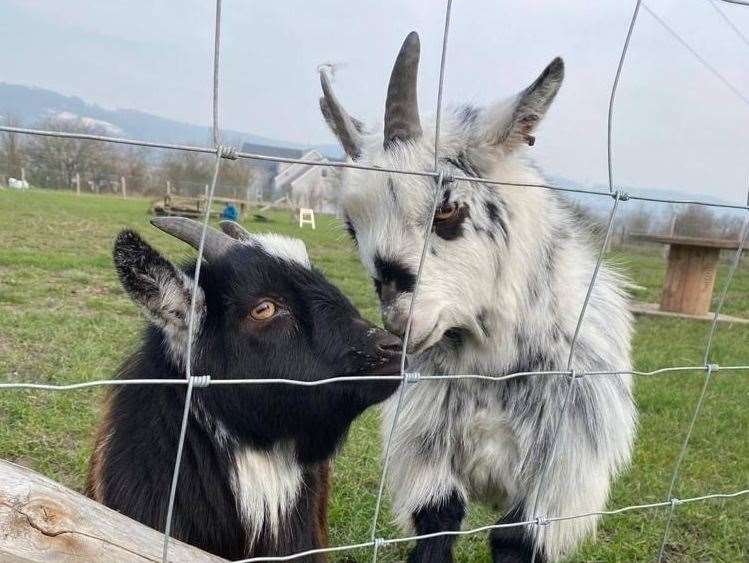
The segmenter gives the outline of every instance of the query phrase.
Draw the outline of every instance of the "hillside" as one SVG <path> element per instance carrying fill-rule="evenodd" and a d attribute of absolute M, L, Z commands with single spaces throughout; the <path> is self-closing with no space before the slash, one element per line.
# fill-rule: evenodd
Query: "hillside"
<path fill-rule="evenodd" d="M 27 127 L 32 127 L 49 118 L 68 119 L 80 119 L 102 128 L 110 135 L 130 137 L 150 141 L 160 141 L 172 143 L 206 143 L 210 138 L 210 127 L 192 124 L 170 119 L 133 109 L 108 109 L 73 96 L 68 96 L 46 89 L 4 83 L 0 82 L 0 124 L 6 116 L 11 116 Z M 248 142 L 256 144 L 278 146 L 298 149 L 315 148 L 327 156 L 340 157 L 342 151 L 335 145 L 307 146 L 282 140 L 255 135 L 251 133 L 227 129 L 223 131 L 226 138 L 237 144 Z"/>

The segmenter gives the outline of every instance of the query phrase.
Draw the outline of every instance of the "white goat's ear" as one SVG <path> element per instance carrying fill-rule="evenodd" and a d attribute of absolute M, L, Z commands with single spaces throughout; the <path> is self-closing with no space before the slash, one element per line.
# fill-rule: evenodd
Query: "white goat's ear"
<path fill-rule="evenodd" d="M 355 161 L 361 156 L 362 136 L 364 127 L 362 122 L 350 116 L 338 101 L 332 89 L 329 79 L 325 70 L 320 70 L 320 76 L 323 95 L 319 100 L 321 112 L 330 129 L 338 139 L 347 155 Z"/>
<path fill-rule="evenodd" d="M 133 231 L 125 230 L 118 235 L 114 245 L 113 259 L 121 284 L 132 300 L 139 305 L 153 323 L 163 329 L 170 346 L 175 353 L 186 345 L 188 329 L 188 318 L 194 281 L 162 256 Z M 204 293 L 199 287 L 196 296 L 196 320 L 194 330 L 198 328 L 204 312 Z"/>
<path fill-rule="evenodd" d="M 541 74 L 531 85 L 509 100 L 504 101 L 487 108 L 479 125 L 480 142 L 493 146 L 500 147 L 511 150 L 522 144 L 533 145 L 536 139 L 532 134 L 554 99 L 562 83 L 564 76 L 564 64 L 562 59 L 557 57 L 547 66 Z"/>

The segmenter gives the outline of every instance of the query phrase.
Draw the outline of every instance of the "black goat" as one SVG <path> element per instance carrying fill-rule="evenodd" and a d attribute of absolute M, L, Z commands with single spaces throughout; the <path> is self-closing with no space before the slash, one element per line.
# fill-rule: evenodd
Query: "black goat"
<path fill-rule="evenodd" d="M 172 536 L 230 560 L 265 555 L 282 555 L 325 546 L 328 464 L 356 415 L 395 392 L 398 381 L 364 381 L 306 387 L 286 384 L 213 385 L 194 389 L 174 510 Z M 209 228 L 196 297 L 192 374 L 216 379 L 277 378 L 311 381 L 337 376 L 398 374 L 401 340 L 363 320 L 347 299 L 318 272 L 311 268 L 303 242 L 274 235 L 251 235 L 232 222 L 221 226 L 228 235 Z M 86 494 L 100 502 L 158 530 L 163 530 L 186 390 L 184 385 L 132 385 L 117 387 L 109 394 L 90 465 Z M 121 379 L 184 378 L 190 304 L 195 264 L 179 270 L 132 231 L 121 231 L 114 246 L 114 262 L 123 287 L 150 319 L 138 351 L 123 363 L 118 375 Z M 202 225 L 186 218 L 159 218 L 152 224 L 197 248 Z"/>

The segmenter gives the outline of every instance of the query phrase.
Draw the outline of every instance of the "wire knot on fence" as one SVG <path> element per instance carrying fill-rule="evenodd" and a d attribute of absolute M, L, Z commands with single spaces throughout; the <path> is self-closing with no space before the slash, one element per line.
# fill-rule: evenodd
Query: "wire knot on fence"
<path fill-rule="evenodd" d="M 236 148 L 230 145 L 218 145 L 216 149 L 217 155 L 222 158 L 230 160 L 237 160 L 238 156 L 237 157 L 237 152 L 238 152 Z"/>
<path fill-rule="evenodd" d="M 501 527 L 530 526 L 543 527 L 557 521 L 618 514 L 636 510 L 671 507 L 663 533 L 658 560 L 664 557 L 674 509 L 677 505 L 712 499 L 726 499 L 749 495 L 749 489 L 682 499 L 671 496 L 678 483 L 680 468 L 705 397 L 712 374 L 721 370 L 718 364 L 708 363 L 719 314 L 740 261 L 747 235 L 743 235 L 726 277 L 710 328 L 702 364 L 661 368 L 648 372 L 635 371 L 630 368 L 621 371 L 601 372 L 578 372 L 571 368 L 579 333 L 611 234 L 619 202 L 628 200 L 693 205 L 749 211 L 749 201 L 742 205 L 709 201 L 653 197 L 641 192 L 628 193 L 614 187 L 612 156 L 612 121 L 615 95 L 632 33 L 642 0 L 637 0 L 619 62 L 609 102 L 607 146 L 609 183 L 605 191 L 546 184 L 504 181 L 500 178 L 455 174 L 439 169 L 439 136 L 447 42 L 452 0 L 447 0 L 442 48 L 435 129 L 434 162 L 430 169 L 409 170 L 383 167 L 360 162 L 316 160 L 240 152 L 233 146 L 219 143 L 218 103 L 221 0 L 216 0 L 213 88 L 213 142 L 211 146 L 191 146 L 82 133 L 29 129 L 0 124 L 0 131 L 66 139 L 91 140 L 136 146 L 186 151 L 215 157 L 212 183 L 206 194 L 207 203 L 203 219 L 203 227 L 194 276 L 186 354 L 187 378 L 176 380 L 99 380 L 60 385 L 1 382 L 0 389 L 22 389 L 69 390 L 104 385 L 187 385 L 185 403 L 172 476 L 161 561 L 167 562 L 179 473 L 194 388 L 206 388 L 213 384 L 283 384 L 303 386 L 318 385 L 344 381 L 351 378 L 333 378 L 312 382 L 294 380 L 222 379 L 220 373 L 213 383 L 210 375 L 191 376 L 192 326 L 205 239 L 222 159 L 235 160 L 239 158 L 257 161 L 322 166 L 339 169 L 355 169 L 436 179 L 431 219 L 427 221 L 404 339 L 400 378 L 404 384 L 417 383 L 421 380 L 481 379 L 498 381 L 538 375 L 563 375 L 569 380 L 561 414 L 565 414 L 567 404 L 574 401 L 576 380 L 587 376 L 622 375 L 653 375 L 680 371 L 705 372 L 706 377 L 679 454 L 675 461 L 667 501 L 585 513 L 539 516 L 524 522 L 484 526 L 468 530 L 445 531 L 409 537 L 375 538 L 383 495 L 392 440 L 401 408 L 405 385 L 401 386 L 392 423 L 384 441 L 385 448 L 378 492 L 372 522 L 370 542 L 328 547 L 281 556 L 258 557 L 241 561 L 286 561 L 314 554 L 372 547 L 375 562 L 380 547 L 428 538 L 474 534 Z M 481 374 L 430 374 L 423 376 L 418 372 L 405 372 L 405 365 L 413 311 L 433 228 L 433 217 L 439 206 L 445 184 L 459 181 L 505 187 L 523 187 L 614 198 L 608 220 L 608 225 L 578 318 L 565 371 L 518 372 L 492 376 Z M 549 459 L 554 459 L 558 433 L 567 418 L 560 416 L 556 424 Z M 726 365 L 721 369 L 728 372 L 749 369 L 748 365 Z M 548 462 L 543 469 L 539 492 L 543 487 L 551 466 Z M 749 0 L 722 0 L 734 4 L 749 5 Z M 398 379 L 392 376 L 371 376 L 367 379 Z M 747 216 L 743 233 L 749 233 L 749 214 Z M 536 514 L 539 503 L 537 495 L 532 514 Z"/>
<path fill-rule="evenodd" d="M 421 378 L 421 374 L 418 372 L 407 372 L 403 374 L 404 382 L 407 383 L 417 383 Z"/>
<path fill-rule="evenodd" d="M 578 372 L 574 369 L 570 369 L 569 371 L 565 373 L 565 376 L 570 382 L 576 379 L 582 379 L 587 374 Z"/>
<path fill-rule="evenodd" d="M 210 386 L 211 380 L 211 375 L 205 375 L 203 376 L 191 376 L 192 386 L 195 388 L 206 388 Z"/>

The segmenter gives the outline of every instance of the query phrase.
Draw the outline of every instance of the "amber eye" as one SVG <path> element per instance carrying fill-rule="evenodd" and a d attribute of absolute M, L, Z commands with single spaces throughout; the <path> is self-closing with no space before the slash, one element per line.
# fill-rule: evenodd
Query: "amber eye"
<path fill-rule="evenodd" d="M 267 320 L 274 316 L 276 312 L 276 305 L 272 301 L 266 300 L 261 302 L 251 310 L 250 314 L 253 319 L 260 321 Z"/>
<path fill-rule="evenodd" d="M 457 203 L 445 203 L 440 206 L 435 213 L 434 220 L 438 222 L 441 221 L 447 220 L 455 216 L 458 210 L 458 206 Z"/>

